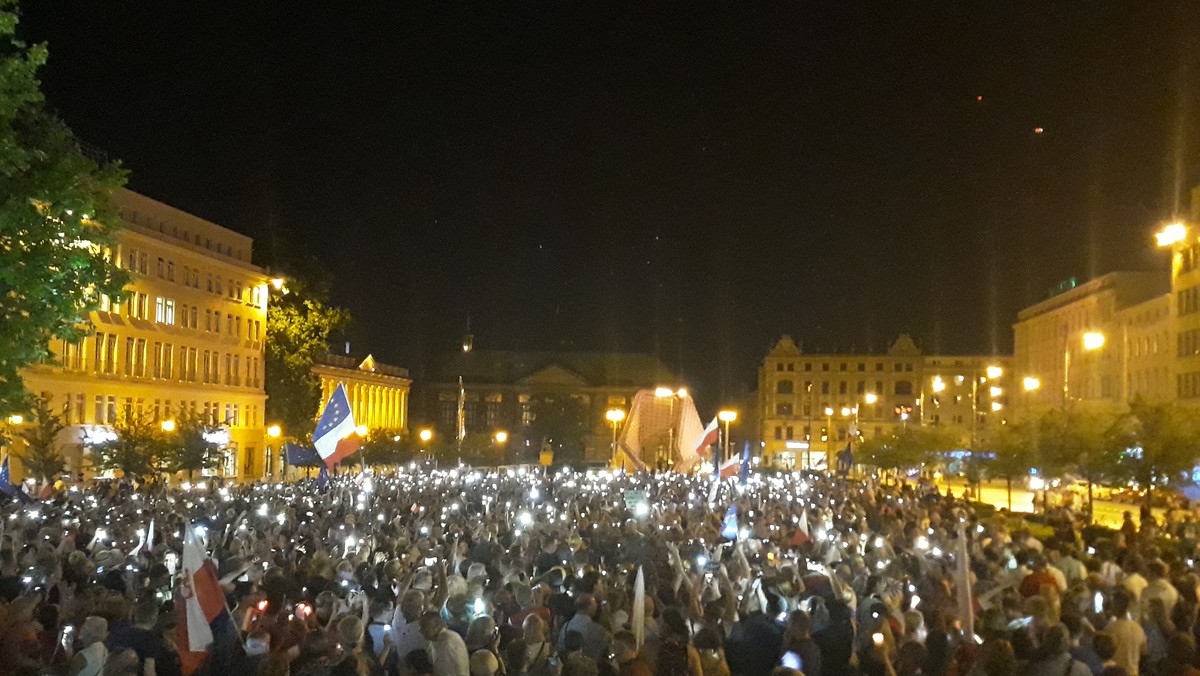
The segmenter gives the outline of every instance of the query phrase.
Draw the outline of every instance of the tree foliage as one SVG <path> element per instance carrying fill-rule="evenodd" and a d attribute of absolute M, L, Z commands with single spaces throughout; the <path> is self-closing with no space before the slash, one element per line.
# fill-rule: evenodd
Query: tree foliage
<path fill-rule="evenodd" d="M 405 463 L 411 460 L 419 449 L 411 435 L 401 430 L 375 429 L 370 431 L 362 447 L 361 452 L 367 464 L 371 466 L 398 465 Z"/>
<path fill-rule="evenodd" d="M 1115 415 L 1083 409 L 1071 409 L 1065 412 L 1058 410 L 1047 411 L 1038 422 L 1037 439 L 1037 464 L 1046 474 L 1059 475 L 1072 472 L 1093 483 L 1109 479 L 1117 473 L 1118 453 L 1108 439 L 1110 429 L 1114 423 Z"/>
<path fill-rule="evenodd" d="M 1037 424 L 1029 422 L 1014 422 L 1000 426 L 991 434 L 981 462 L 983 472 L 990 478 L 1012 480 L 1027 476 L 1036 463 Z"/>
<path fill-rule="evenodd" d="M 149 416 L 128 415 L 120 418 L 114 428 L 116 439 L 93 446 L 91 452 L 92 463 L 97 472 L 120 471 L 126 476 L 142 478 L 158 473 L 163 467 L 165 440 L 159 424 Z"/>
<path fill-rule="evenodd" d="M 533 447 L 540 450 L 544 444 L 549 444 L 555 454 L 556 461 L 583 460 L 586 440 L 592 429 L 588 416 L 588 409 L 580 400 L 566 395 L 534 394 L 531 398 L 530 404 L 531 422 L 529 428 L 529 435 Z"/>
<path fill-rule="evenodd" d="M 19 370 L 48 357 L 51 339 L 79 340 L 89 332 L 88 313 L 98 307 L 103 294 L 116 299 L 128 278 L 116 266 L 110 254 L 119 222 L 110 202 L 113 192 L 124 184 L 124 172 L 115 164 L 99 164 L 83 153 L 68 126 L 47 111 L 36 74 L 48 57 L 45 44 L 29 46 L 16 38 L 16 0 L 0 0 L 0 415 L 8 415 L 30 407 Z"/>
<path fill-rule="evenodd" d="M 1196 441 L 1200 432 L 1200 422 L 1195 411 L 1174 404 L 1148 403 L 1140 398 L 1131 403 L 1129 412 L 1119 417 L 1108 431 L 1107 440 L 1110 454 L 1116 458 L 1115 466 L 1117 477 L 1133 481 L 1145 488 L 1176 484 L 1188 477 L 1200 454 Z"/>
<path fill-rule="evenodd" d="M 300 298 L 301 292 L 293 290 L 290 294 L 274 296 L 267 312 L 267 335 L 265 349 L 265 388 L 268 396 L 266 411 L 267 419 L 282 424 L 285 434 L 292 438 L 305 439 L 311 434 L 316 414 L 320 406 L 320 384 L 312 369 L 317 360 L 329 350 L 329 336 L 349 323 L 349 314 L 344 310 L 328 306 L 322 301 L 312 298 Z"/>
<path fill-rule="evenodd" d="M 45 482 L 62 474 L 66 465 L 65 459 L 58 441 L 58 435 L 65 427 L 60 416 L 52 411 L 47 400 L 41 396 L 33 400 L 31 427 L 21 432 L 26 445 L 20 457 L 27 473 Z"/>
<path fill-rule="evenodd" d="M 893 433 L 867 439 L 860 444 L 855 461 L 883 469 L 899 469 L 917 466 L 935 459 L 934 454 L 962 448 L 962 444 L 958 434 L 950 429 L 936 426 L 924 427 L 912 426 Z"/>
<path fill-rule="evenodd" d="M 170 472 L 187 472 L 190 478 L 195 472 L 219 468 L 223 459 L 221 445 L 209 440 L 205 437 L 220 429 L 212 424 L 201 415 L 186 410 L 177 418 L 174 432 L 164 434 L 163 447 L 162 468 Z"/>

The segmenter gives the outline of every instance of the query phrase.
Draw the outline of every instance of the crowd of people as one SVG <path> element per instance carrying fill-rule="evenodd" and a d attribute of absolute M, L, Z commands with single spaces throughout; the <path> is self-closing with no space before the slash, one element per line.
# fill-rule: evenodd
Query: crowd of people
<path fill-rule="evenodd" d="M 102 481 L 61 492 L 42 501 L 6 503 L 0 511 L 0 674 L 179 674 L 517 676 L 761 676 L 781 674 L 1112 676 L 1195 674 L 1199 577 L 1193 572 L 1197 529 L 1192 513 L 1176 509 L 1160 524 L 1150 515 L 1115 532 L 1089 526 L 1064 507 L 1034 523 L 939 493 L 928 484 L 880 485 L 868 476 L 849 479 L 798 473 L 753 475 L 744 483 L 668 473 L 459 469 L 414 468 L 315 482 L 228 484 L 212 479 L 179 485 Z M 184 572 L 185 543 L 192 543 L 214 567 L 226 607 L 208 622 L 212 640 L 198 656 L 188 637 L 194 578 Z"/>

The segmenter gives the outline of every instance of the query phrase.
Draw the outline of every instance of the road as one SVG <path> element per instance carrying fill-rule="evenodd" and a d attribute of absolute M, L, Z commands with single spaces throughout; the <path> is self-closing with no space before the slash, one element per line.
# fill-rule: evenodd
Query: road
<path fill-rule="evenodd" d="M 1127 503 L 1094 499 L 1094 520 L 1098 524 L 1118 529 L 1123 521 L 1124 511 L 1132 511 L 1136 521 L 1138 507 Z M 985 482 L 980 489 L 980 501 L 1000 508 L 1008 508 L 1008 496 L 1005 482 Z M 1014 485 L 1012 491 L 1012 511 L 1028 513 L 1035 511 L 1033 507 L 1034 494 L 1025 487 Z M 956 496 L 961 496 L 966 486 L 965 482 L 959 480 L 941 481 L 939 487 L 943 492 L 950 487 Z M 1155 509 L 1155 516 L 1161 518 L 1163 510 Z M 1041 511 L 1040 501 L 1037 510 Z"/>

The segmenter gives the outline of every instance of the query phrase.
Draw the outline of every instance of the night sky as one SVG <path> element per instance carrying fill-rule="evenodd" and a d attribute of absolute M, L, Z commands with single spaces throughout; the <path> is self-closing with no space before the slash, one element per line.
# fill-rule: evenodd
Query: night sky
<path fill-rule="evenodd" d="M 882 350 L 898 332 L 910 332 L 927 351 L 1008 352 L 1015 313 L 1067 277 L 1165 266 L 1151 246 L 1151 232 L 1186 205 L 1186 188 L 1200 182 L 1200 4 L 1193 2 L 774 3 L 770 10 L 752 11 L 749 3 L 409 3 L 207 3 L 26 0 L 23 30 L 29 40 L 48 40 L 51 58 L 42 79 L 50 103 L 81 137 L 125 162 L 133 189 L 254 237 L 261 265 L 315 255 L 334 280 L 334 298 L 354 314 L 353 351 L 420 371 L 429 354 L 453 349 L 469 321 L 479 349 L 579 349 L 655 351 L 683 373 L 704 403 L 730 398 L 753 386 L 758 359 L 781 333 L 790 332 L 810 350 Z"/>

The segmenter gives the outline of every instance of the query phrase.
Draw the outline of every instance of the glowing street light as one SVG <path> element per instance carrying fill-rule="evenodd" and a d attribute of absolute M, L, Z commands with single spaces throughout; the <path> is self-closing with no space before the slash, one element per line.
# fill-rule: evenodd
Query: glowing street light
<path fill-rule="evenodd" d="M 357 425 L 354 431 L 357 436 L 365 438 L 369 431 L 367 425 Z"/>
<path fill-rule="evenodd" d="M 1000 378 L 1003 372 L 1002 367 L 994 365 L 986 366 L 986 375 L 988 379 L 996 379 Z"/>
<path fill-rule="evenodd" d="M 432 439 L 433 435 L 432 429 L 425 428 L 420 430 L 418 434 L 418 438 L 424 443 L 428 443 Z"/>
<path fill-rule="evenodd" d="M 1082 337 L 1083 348 L 1089 351 L 1098 349 L 1104 346 L 1105 342 L 1105 337 L 1103 333 L 1093 331 L 1084 333 Z"/>
<path fill-rule="evenodd" d="M 931 384 L 931 389 L 936 393 L 944 391 L 945 387 L 945 383 L 940 376 L 935 376 Z"/>
<path fill-rule="evenodd" d="M 21 425 L 24 421 L 23 416 L 19 414 L 15 414 L 8 417 L 7 422 L 11 425 Z"/>
<path fill-rule="evenodd" d="M 280 424 L 273 424 L 267 427 L 266 433 L 269 438 L 276 439 L 282 436 L 282 430 Z"/>
<path fill-rule="evenodd" d="M 1167 225 L 1155 235 L 1158 246 L 1163 247 L 1171 246 L 1184 240 L 1187 235 L 1187 227 L 1182 223 L 1176 222 Z"/>
<path fill-rule="evenodd" d="M 161 421 L 160 426 L 162 431 L 167 432 L 171 432 L 175 431 L 176 427 L 176 421 L 169 419 Z"/>
<path fill-rule="evenodd" d="M 833 408 L 827 406 L 824 410 L 824 414 L 828 417 L 832 416 L 834 412 Z"/>
<path fill-rule="evenodd" d="M 990 396 L 994 398 L 1001 396 L 1002 392 L 1002 388 L 994 386 L 989 388 L 989 392 Z"/>
<path fill-rule="evenodd" d="M 494 437 L 496 443 L 500 444 L 504 444 L 508 439 L 508 433 L 503 430 L 499 430 L 495 432 Z"/>
<path fill-rule="evenodd" d="M 1040 379 L 1032 376 L 1026 376 L 1023 380 L 1023 386 L 1025 391 L 1028 392 L 1035 391 L 1039 389 L 1041 385 Z"/>
<path fill-rule="evenodd" d="M 284 286 L 285 280 L 281 277 L 278 277 L 271 279 L 271 286 L 276 290 L 282 290 Z"/>
<path fill-rule="evenodd" d="M 620 424 L 626 417 L 626 413 L 623 409 L 613 408 L 606 411 L 605 417 L 612 426 L 611 456 L 615 460 L 617 449 L 617 440 L 618 428 Z"/>
<path fill-rule="evenodd" d="M 996 413 L 1002 409 L 1002 403 L 994 400 L 991 404 L 991 410 Z"/>
<path fill-rule="evenodd" d="M 724 431 L 724 458 L 729 459 L 731 450 L 729 429 L 731 423 L 737 419 L 737 412 L 729 409 L 719 410 L 717 417 L 720 421 L 724 423 L 725 430 Z"/>
<path fill-rule="evenodd" d="M 878 400 L 878 395 L 872 392 L 869 392 L 864 395 L 864 399 L 865 403 L 870 404 L 875 404 Z"/>

